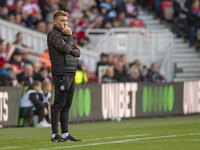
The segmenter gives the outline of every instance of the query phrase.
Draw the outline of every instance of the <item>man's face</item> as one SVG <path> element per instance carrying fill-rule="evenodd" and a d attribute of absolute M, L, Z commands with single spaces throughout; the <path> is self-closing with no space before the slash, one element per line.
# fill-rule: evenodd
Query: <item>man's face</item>
<path fill-rule="evenodd" d="M 64 29 L 68 24 L 68 17 L 66 16 L 59 16 L 55 19 L 54 20 L 54 24 L 59 28 L 62 30 L 64 30 Z"/>
<path fill-rule="evenodd" d="M 26 73 L 28 77 L 32 77 L 33 73 L 33 68 L 31 66 L 30 68 L 26 70 Z"/>
<path fill-rule="evenodd" d="M 39 86 L 35 86 L 34 89 L 39 93 L 41 90 L 41 85 L 37 85 Z"/>
<path fill-rule="evenodd" d="M 19 34 L 17 38 L 18 41 L 22 41 L 23 39 L 23 35 L 21 34 Z"/>
<path fill-rule="evenodd" d="M 151 69 L 153 73 L 154 72 L 157 72 L 158 71 L 158 67 L 157 64 L 154 64 Z"/>

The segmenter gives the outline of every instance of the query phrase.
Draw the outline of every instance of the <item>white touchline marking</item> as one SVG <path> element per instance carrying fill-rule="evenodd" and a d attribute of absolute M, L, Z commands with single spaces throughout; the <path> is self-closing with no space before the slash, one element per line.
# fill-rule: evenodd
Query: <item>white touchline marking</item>
<path fill-rule="evenodd" d="M 137 134 L 139 135 L 134 135 L 120 136 L 109 137 L 101 138 L 97 138 L 85 140 L 82 141 L 92 141 L 97 140 L 108 139 L 119 138 L 132 137 L 142 136 L 146 136 L 150 134 Z"/>
<path fill-rule="evenodd" d="M 44 150 L 57 149 L 72 148 L 80 147 L 91 146 L 101 145 L 110 144 L 121 143 L 134 141 L 149 140 L 153 139 L 168 138 L 172 137 L 187 136 L 196 135 L 200 135 L 200 133 L 190 133 L 188 134 L 172 135 L 163 136 L 151 137 L 142 138 L 132 139 L 117 141 L 106 142 L 98 143 L 89 144 L 79 145 L 70 146 L 58 147 L 51 148 L 39 149 L 40 150 Z"/>
<path fill-rule="evenodd" d="M 21 148 L 19 147 L 2 147 L 4 148 L 0 148 L 0 150 L 3 149 L 12 149 Z"/>

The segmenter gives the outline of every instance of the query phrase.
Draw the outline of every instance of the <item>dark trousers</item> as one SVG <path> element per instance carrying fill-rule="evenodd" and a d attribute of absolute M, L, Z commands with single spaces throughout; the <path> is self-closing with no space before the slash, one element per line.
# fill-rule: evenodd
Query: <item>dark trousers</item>
<path fill-rule="evenodd" d="M 153 1 L 154 5 L 154 8 L 157 15 L 159 18 L 161 15 L 161 0 L 155 0 Z"/>
<path fill-rule="evenodd" d="M 193 26 L 189 26 L 189 34 L 190 42 L 190 46 L 193 46 L 195 42 L 195 36 L 198 29 L 200 29 L 200 28 Z"/>
<path fill-rule="evenodd" d="M 177 36 L 181 36 L 181 33 L 179 25 L 181 24 L 185 24 L 186 20 L 187 19 L 181 19 L 177 17 L 174 17 L 173 21 L 176 32 Z"/>
<path fill-rule="evenodd" d="M 38 123 L 39 123 L 43 120 L 44 114 L 44 108 L 41 104 L 41 106 L 36 106 L 34 110 L 33 111 L 33 107 L 28 107 L 20 108 L 20 117 L 23 117 L 24 119 L 31 120 L 32 119 L 34 115 L 38 115 L 39 118 Z M 28 127 L 30 125 L 29 123 Z"/>
<path fill-rule="evenodd" d="M 44 106 L 40 105 L 39 107 L 38 105 L 34 111 L 34 113 L 36 116 L 37 114 L 39 118 L 38 123 L 39 123 L 43 120 L 44 116 Z"/>
<path fill-rule="evenodd" d="M 63 92 L 60 87 L 63 76 L 57 76 L 53 78 L 53 79 L 55 86 L 55 97 L 53 107 L 52 105 L 51 116 L 52 132 L 53 134 L 58 133 L 58 122 L 60 118 L 60 120 L 62 133 L 67 133 L 68 131 L 68 124 L 69 110 L 71 106 L 73 98 L 75 85 L 75 78 L 72 76 L 64 76 L 68 79 L 66 80 L 65 81 L 67 86 L 68 86 Z"/>

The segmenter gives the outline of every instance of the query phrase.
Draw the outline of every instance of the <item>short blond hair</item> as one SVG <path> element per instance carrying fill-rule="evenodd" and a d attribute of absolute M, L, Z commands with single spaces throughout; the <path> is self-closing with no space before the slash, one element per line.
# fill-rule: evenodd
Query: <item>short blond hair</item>
<path fill-rule="evenodd" d="M 43 90 L 50 86 L 52 86 L 51 82 L 47 81 L 43 81 L 42 84 L 42 88 Z"/>
<path fill-rule="evenodd" d="M 37 86 L 41 86 L 42 85 L 40 81 L 32 81 L 34 82 L 30 85 L 34 88 Z"/>
<path fill-rule="evenodd" d="M 68 16 L 68 13 L 62 10 L 57 10 L 54 12 L 53 19 L 55 19 L 59 16 Z"/>

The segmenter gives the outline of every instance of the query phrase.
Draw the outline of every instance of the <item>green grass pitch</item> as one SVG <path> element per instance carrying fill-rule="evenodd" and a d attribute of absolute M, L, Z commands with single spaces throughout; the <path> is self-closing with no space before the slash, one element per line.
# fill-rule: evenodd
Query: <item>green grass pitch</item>
<path fill-rule="evenodd" d="M 30 150 L 42 149 L 40 150 L 62 149 L 85 150 L 200 150 L 200 118 L 199 114 L 194 116 L 190 116 L 168 117 L 162 118 L 140 119 L 123 120 L 120 122 L 114 122 L 110 121 L 102 122 L 90 123 L 74 124 L 70 124 L 69 127 L 71 135 L 79 139 L 84 140 L 80 142 L 50 143 L 51 133 L 51 128 L 8 128 L 0 129 L 0 149 L 25 150 L 32 149 Z"/>

